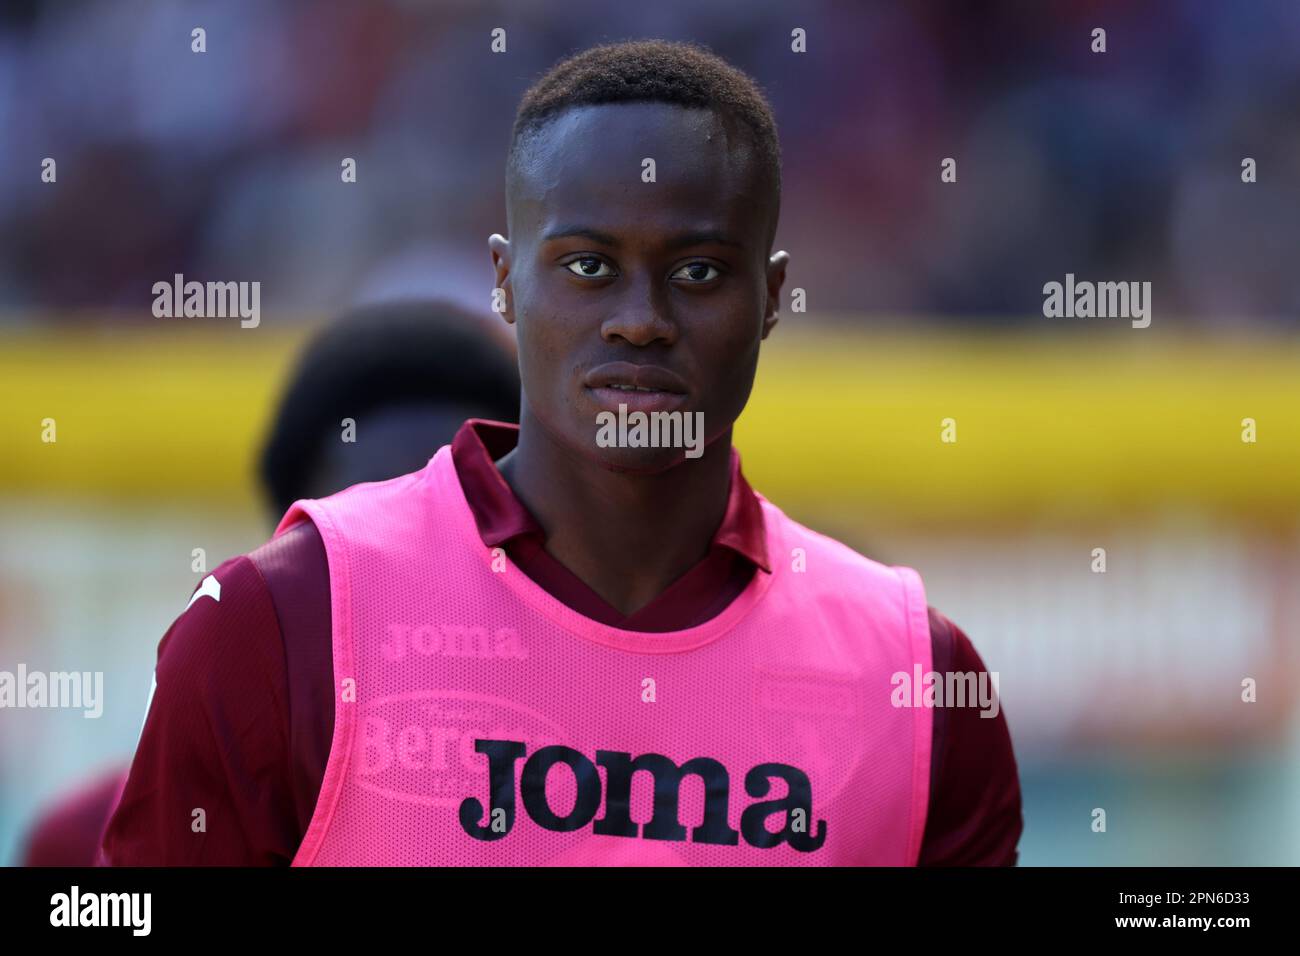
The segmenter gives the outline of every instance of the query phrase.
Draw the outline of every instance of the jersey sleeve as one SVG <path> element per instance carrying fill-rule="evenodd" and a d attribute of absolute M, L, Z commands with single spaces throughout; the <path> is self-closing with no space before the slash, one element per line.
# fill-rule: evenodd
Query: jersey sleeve
<path fill-rule="evenodd" d="M 287 687 L 283 648 L 273 602 L 259 570 L 246 555 L 229 560 L 205 577 L 158 645 L 154 687 L 125 787 L 105 830 L 97 861 L 101 865 L 136 866 L 236 865 L 288 865 L 298 842 L 287 773 Z"/>
<path fill-rule="evenodd" d="M 943 710 L 934 742 L 932 793 L 919 866 L 1014 866 L 1018 860 L 1018 843 L 1023 827 L 1019 778 L 1007 721 L 1000 703 L 995 717 L 985 717 L 977 707 L 950 707 Z M 983 673 L 986 666 L 965 633 L 938 611 L 930 610 L 932 641 L 935 648 L 936 671 Z"/>

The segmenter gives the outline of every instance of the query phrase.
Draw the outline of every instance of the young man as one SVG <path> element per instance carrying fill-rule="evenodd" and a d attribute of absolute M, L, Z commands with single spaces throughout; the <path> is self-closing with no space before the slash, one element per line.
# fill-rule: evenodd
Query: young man
<path fill-rule="evenodd" d="M 189 710 L 188 721 L 145 727 L 174 752 L 173 771 L 209 780 L 221 806 L 193 833 L 194 803 L 138 761 L 104 845 L 109 862 L 479 865 L 643 864 L 670 865 L 1014 864 L 1021 825 L 1016 769 L 1004 718 L 985 719 L 973 708 L 898 707 L 894 674 L 984 670 L 965 636 L 928 606 L 916 572 L 882 566 L 791 520 L 746 484 L 730 436 L 752 388 L 761 343 L 773 329 L 789 256 L 772 252 L 780 202 L 780 157 L 772 113 L 745 74 L 695 46 L 647 41 L 597 47 L 557 65 L 523 97 L 507 163 L 507 237 L 489 239 L 505 319 L 517 326 L 522 390 L 519 428 L 472 419 L 417 472 L 291 506 L 271 543 L 219 571 L 221 601 L 199 601 L 182 616 L 159 663 L 157 699 Z M 647 443 L 608 425 L 611 414 L 631 424 L 635 413 L 680 413 L 672 442 Z M 269 699 L 297 673 L 303 688 L 274 726 L 252 717 L 246 699 Z M 237 635 L 248 615 L 272 608 L 282 630 L 249 648 Z M 281 733 L 275 758 L 247 766 L 248 742 Z M 245 694 L 212 693 L 212 669 L 243 674 Z"/>

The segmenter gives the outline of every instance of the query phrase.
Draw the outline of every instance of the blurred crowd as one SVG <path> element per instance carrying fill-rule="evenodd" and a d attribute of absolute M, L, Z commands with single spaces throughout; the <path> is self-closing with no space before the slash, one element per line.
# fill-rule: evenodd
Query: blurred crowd
<path fill-rule="evenodd" d="M 262 281 L 263 307 L 274 322 L 289 322 L 404 294 L 436 295 L 486 310 L 493 278 L 485 238 L 506 228 L 501 184 L 511 123 L 520 93 L 555 59 L 599 41 L 646 36 L 701 41 L 756 76 L 774 104 L 784 149 L 785 195 L 778 244 L 792 253 L 790 285 L 805 288 L 813 316 L 854 313 L 972 324 L 1042 323 L 1042 284 L 1065 276 L 1153 283 L 1157 314 L 1202 327 L 1300 325 L 1300 271 L 1291 266 L 1300 238 L 1300 2 L 1207 0 L 809 3 L 739 0 L 705 3 L 493 2 L 389 0 L 120 0 L 7 0 L 0 8 L 0 327 L 114 313 L 114 321 L 152 323 L 150 286 L 181 272 L 188 278 Z M 957 183 L 939 182 L 943 158 L 957 159 Z M 507 52 L 491 53 L 490 30 L 506 29 Z M 357 160 L 357 183 L 340 181 L 344 157 Z M 1258 183 L 1241 182 L 1241 161 L 1257 161 Z M 807 53 L 790 52 L 795 27 L 807 32 Z M 57 183 L 40 181 L 45 157 L 57 162 Z M 206 53 L 191 52 L 193 28 L 206 30 Z M 1106 53 L 1092 52 L 1096 27 L 1106 29 Z"/>

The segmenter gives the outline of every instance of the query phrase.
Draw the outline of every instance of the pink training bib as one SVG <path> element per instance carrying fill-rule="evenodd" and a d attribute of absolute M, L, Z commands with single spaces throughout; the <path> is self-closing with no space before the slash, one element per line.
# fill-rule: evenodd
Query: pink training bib
<path fill-rule="evenodd" d="M 560 603 L 480 538 L 446 445 L 421 470 L 392 480 L 357 485 L 328 498 L 295 502 L 277 527 L 277 536 L 302 519 L 315 521 L 325 544 L 330 572 L 335 710 L 333 742 L 317 805 L 293 865 L 915 865 L 927 811 L 932 725 L 931 709 L 893 707 L 891 676 L 932 668 L 926 601 L 917 572 L 878 564 L 788 518 L 760 495 L 774 572 L 756 571 L 750 585 L 722 613 L 697 628 L 663 633 L 632 632 L 592 621 Z"/>

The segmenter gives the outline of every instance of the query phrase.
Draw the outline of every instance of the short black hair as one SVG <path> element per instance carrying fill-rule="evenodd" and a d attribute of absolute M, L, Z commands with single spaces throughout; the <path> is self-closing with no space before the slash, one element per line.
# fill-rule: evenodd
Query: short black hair
<path fill-rule="evenodd" d="M 326 326 L 309 343 L 298 360 L 275 415 L 258 464 L 263 487 L 277 518 L 296 500 L 309 494 L 310 480 L 328 438 L 337 436 L 340 420 L 388 406 L 422 401 L 469 405 L 479 417 L 511 422 L 518 419 L 520 390 L 517 363 L 507 338 L 494 336 L 487 324 L 491 318 L 442 300 L 407 300 L 359 307 Z"/>
<path fill-rule="evenodd" d="M 751 131 L 761 171 L 773 196 L 773 232 L 781 203 L 781 153 L 775 120 L 770 104 L 754 79 L 705 47 L 694 43 L 657 40 L 629 40 L 592 47 L 556 63 L 524 93 L 515 116 L 507 162 L 507 178 L 515 168 L 519 151 L 528 139 L 561 113 L 574 107 L 633 102 L 657 102 L 713 110 L 741 121 Z"/>

